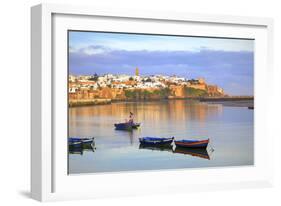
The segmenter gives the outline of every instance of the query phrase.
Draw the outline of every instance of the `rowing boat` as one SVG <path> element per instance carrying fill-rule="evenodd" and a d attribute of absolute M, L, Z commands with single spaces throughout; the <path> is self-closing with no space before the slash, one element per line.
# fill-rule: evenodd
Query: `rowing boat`
<path fill-rule="evenodd" d="M 150 137 L 142 137 L 144 138 L 139 138 L 140 144 L 145 145 L 171 145 L 172 141 L 173 143 L 174 137 L 170 138 L 166 138 Z"/>
<path fill-rule="evenodd" d="M 210 139 L 207 139 L 203 140 L 183 140 L 175 141 L 175 145 L 178 147 L 194 148 L 206 148 L 208 146 L 209 140 Z"/>
<path fill-rule="evenodd" d="M 93 138 L 89 138 L 75 137 L 69 137 L 68 140 L 68 145 L 71 146 L 79 146 L 87 144 L 90 144 L 94 143 L 94 136 Z"/>
<path fill-rule="evenodd" d="M 129 123 L 118 123 L 114 124 L 116 130 L 128 130 L 137 129 L 140 125 L 140 123 L 131 123 L 127 122 Z"/>

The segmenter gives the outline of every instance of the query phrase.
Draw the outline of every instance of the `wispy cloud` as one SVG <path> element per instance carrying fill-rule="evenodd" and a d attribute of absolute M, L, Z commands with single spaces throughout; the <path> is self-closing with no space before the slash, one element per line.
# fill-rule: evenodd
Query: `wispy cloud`
<path fill-rule="evenodd" d="M 249 51 L 232 51 L 212 50 L 204 48 L 199 51 L 171 51 L 129 50 L 122 50 L 109 48 L 102 45 L 89 45 L 89 46 L 75 50 L 71 49 L 69 57 L 69 69 L 71 74 L 90 74 L 99 73 L 97 74 L 112 73 L 119 74 L 121 73 L 133 75 L 135 67 L 139 67 L 142 75 L 162 74 L 183 76 L 189 78 L 205 77 L 208 82 L 217 84 L 224 88 L 229 94 L 237 95 L 246 94 L 248 95 L 253 94 L 253 52 Z"/>
<path fill-rule="evenodd" d="M 253 51 L 253 41 L 251 40 L 236 39 L 214 38 L 192 37 L 175 36 L 151 35 L 129 34 L 110 33 L 98 32 L 76 32 L 74 31 L 69 33 L 70 42 L 70 46 L 76 49 L 79 49 L 87 47 L 90 45 L 101 45 L 105 47 L 110 48 L 114 50 L 120 50 L 135 51 L 139 50 L 156 51 L 189 51 L 198 52 L 203 49 L 225 51 Z"/>
<path fill-rule="evenodd" d="M 97 74 L 112 73 L 119 74 L 121 73 L 133 75 L 135 67 L 139 67 L 142 75 L 162 74 L 183 76 L 189 78 L 205 77 L 208 82 L 217 84 L 225 89 L 227 93 L 235 95 L 249 94 L 253 94 L 253 66 L 254 44 L 254 40 L 215 38 L 189 37 L 127 34 L 96 32 L 77 32 L 73 31 L 69 33 L 69 71 L 73 74 Z"/>

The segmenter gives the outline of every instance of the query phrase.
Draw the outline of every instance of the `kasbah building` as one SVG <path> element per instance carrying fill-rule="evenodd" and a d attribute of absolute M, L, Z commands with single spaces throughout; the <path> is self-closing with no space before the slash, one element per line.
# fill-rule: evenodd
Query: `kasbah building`
<path fill-rule="evenodd" d="M 101 99 L 122 100 L 126 100 L 125 90 L 139 90 L 152 92 L 156 90 L 160 90 L 165 88 L 169 88 L 171 94 L 172 94 L 171 98 L 186 98 L 185 88 L 191 88 L 206 91 L 208 97 L 221 96 L 225 96 L 223 89 L 215 85 L 208 85 L 203 77 L 201 78 L 188 80 L 184 78 L 173 76 L 163 76 L 159 75 L 153 76 L 145 76 L 141 77 L 140 74 L 139 68 L 135 68 L 135 76 L 125 75 L 117 75 L 107 74 L 99 77 L 97 76 L 77 76 L 69 75 L 69 100 L 88 100 Z"/>

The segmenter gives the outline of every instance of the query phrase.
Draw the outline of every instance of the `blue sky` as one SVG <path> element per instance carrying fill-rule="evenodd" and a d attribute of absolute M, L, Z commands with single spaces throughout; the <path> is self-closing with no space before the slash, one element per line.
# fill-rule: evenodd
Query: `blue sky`
<path fill-rule="evenodd" d="M 103 74 L 108 73 L 133 75 L 136 67 L 138 67 L 141 75 L 149 75 L 158 74 L 183 76 L 187 78 L 195 78 L 204 77 L 208 83 L 216 84 L 224 88 L 227 93 L 233 95 L 253 95 L 253 72 L 254 40 L 215 38 L 189 37 L 151 35 L 122 34 L 114 33 L 90 32 L 81 32 L 71 31 L 69 34 L 69 73 L 77 75 L 90 74 Z"/>

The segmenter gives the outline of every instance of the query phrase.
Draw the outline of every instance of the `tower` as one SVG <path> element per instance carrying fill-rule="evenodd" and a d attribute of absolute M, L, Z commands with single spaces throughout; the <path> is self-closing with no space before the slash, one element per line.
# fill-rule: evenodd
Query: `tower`
<path fill-rule="evenodd" d="M 135 70 L 135 75 L 138 76 L 139 76 L 139 70 L 137 66 Z"/>
<path fill-rule="evenodd" d="M 198 81 L 200 84 L 205 84 L 205 79 L 203 78 L 199 78 Z"/>

